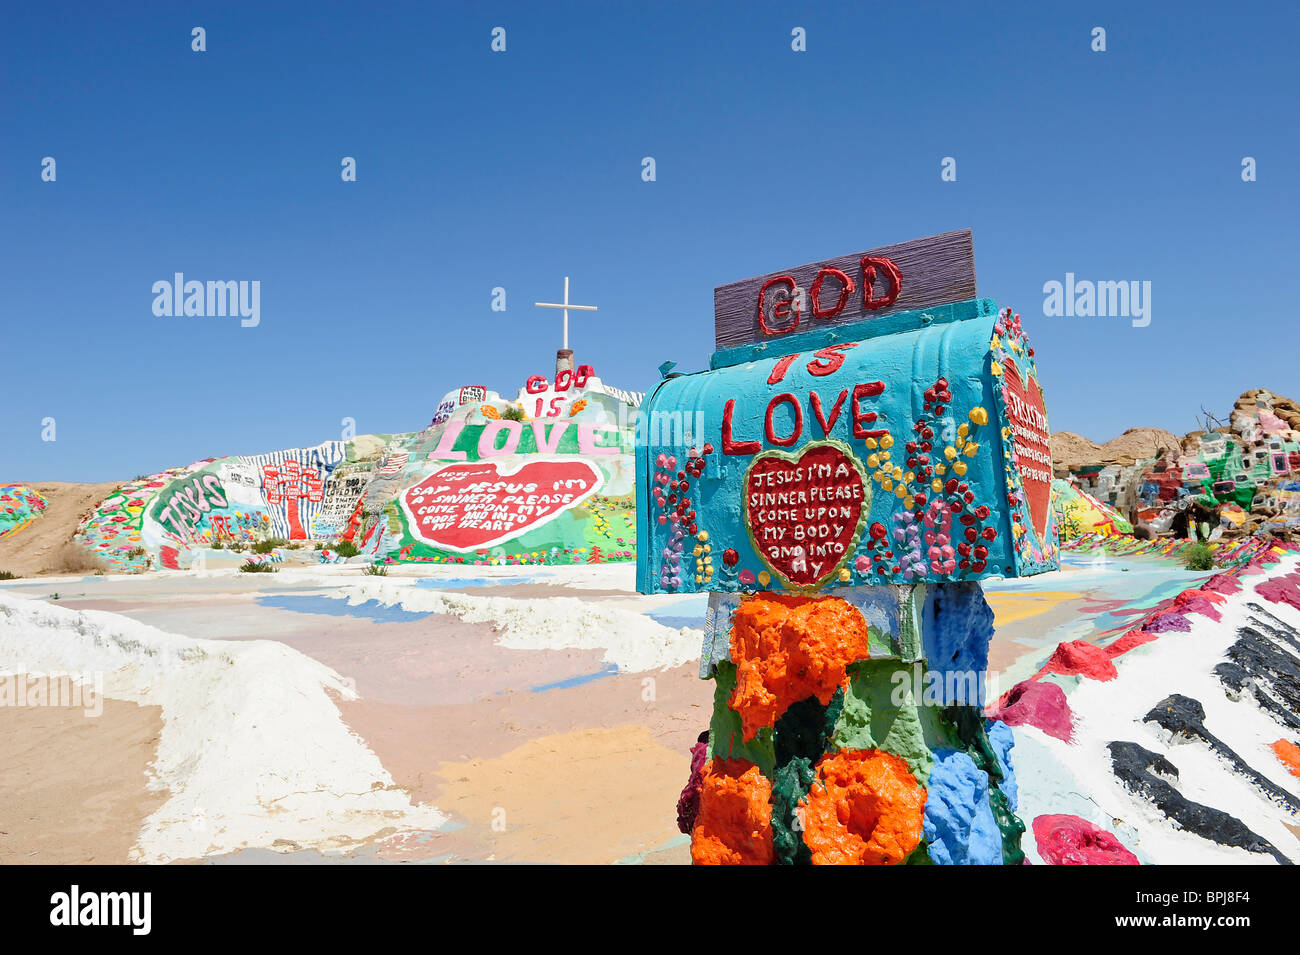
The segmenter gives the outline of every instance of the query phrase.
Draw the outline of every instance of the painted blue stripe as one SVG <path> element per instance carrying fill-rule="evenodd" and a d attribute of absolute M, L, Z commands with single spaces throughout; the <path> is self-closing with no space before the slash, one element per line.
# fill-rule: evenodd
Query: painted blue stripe
<path fill-rule="evenodd" d="M 619 673 L 619 667 L 615 664 L 609 664 L 605 669 L 592 673 L 573 677 L 553 683 L 530 687 L 530 692 L 541 692 L 546 690 L 572 688 L 605 677 Z"/>
<path fill-rule="evenodd" d="M 406 610 L 399 605 L 385 605 L 376 600 L 370 600 L 358 605 L 351 605 L 346 600 L 318 595 L 303 596 L 281 595 L 258 597 L 257 604 L 273 608 L 307 614 L 359 617 L 378 623 L 395 623 L 410 622 L 432 616 L 431 612 L 418 612 Z"/>

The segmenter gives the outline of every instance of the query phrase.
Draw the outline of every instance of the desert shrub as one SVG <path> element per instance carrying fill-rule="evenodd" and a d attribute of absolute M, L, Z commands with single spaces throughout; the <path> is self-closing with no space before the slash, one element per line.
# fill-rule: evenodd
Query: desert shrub
<path fill-rule="evenodd" d="M 274 573 L 278 570 L 274 565 L 269 562 L 260 562 L 252 560 L 248 560 L 239 567 L 240 571 L 244 573 Z"/>
<path fill-rule="evenodd" d="M 210 546 L 212 549 L 219 550 L 224 549 L 225 545 L 221 540 L 215 540 L 211 542 Z"/>
<path fill-rule="evenodd" d="M 331 548 L 340 556 L 346 558 L 354 557 L 360 552 L 358 548 L 352 541 L 341 540 L 334 543 Z"/>
<path fill-rule="evenodd" d="M 57 574 L 90 574 L 104 571 L 105 567 L 101 559 L 95 554 L 76 542 L 68 541 L 55 554 L 50 567 L 51 572 Z"/>
<path fill-rule="evenodd" d="M 0 571 L 0 580 L 10 580 L 19 579 L 20 576 L 8 571 Z"/>
<path fill-rule="evenodd" d="M 1196 571 L 1212 570 L 1215 566 L 1214 551 L 1207 543 L 1197 543 L 1188 548 L 1184 553 L 1184 565 L 1186 569 Z"/>
<path fill-rule="evenodd" d="M 253 552 L 259 554 L 268 554 L 278 547 L 282 547 L 288 543 L 285 539 L 272 537 L 255 542 L 252 547 Z"/>
<path fill-rule="evenodd" d="M 526 413 L 521 405 L 509 405 L 501 414 L 501 419 L 522 422 L 528 419 Z"/>
<path fill-rule="evenodd" d="M 374 563 L 366 566 L 363 571 L 363 575 L 370 576 L 379 576 L 386 577 L 388 574 L 388 566 L 385 564 Z"/>

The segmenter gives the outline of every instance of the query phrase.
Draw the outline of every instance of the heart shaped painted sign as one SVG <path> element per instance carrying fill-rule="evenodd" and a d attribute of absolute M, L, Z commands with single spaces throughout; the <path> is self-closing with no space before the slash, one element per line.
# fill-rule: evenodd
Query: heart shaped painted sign
<path fill-rule="evenodd" d="M 1045 534 L 1050 503 L 1052 472 L 1050 439 L 1042 389 L 1034 378 L 1024 380 L 1014 360 L 1004 358 L 1003 395 L 1012 432 L 1013 456 L 1024 488 L 1033 527 L 1041 542 Z"/>
<path fill-rule="evenodd" d="M 595 493 L 603 479 L 595 467 L 582 460 L 533 460 L 507 471 L 490 461 L 457 463 L 445 466 L 401 494 L 401 501 L 412 535 L 433 546 L 453 551 L 466 552 L 489 548 L 546 524 Z"/>
<path fill-rule="evenodd" d="M 808 444 L 797 456 L 778 451 L 763 452 L 752 461 L 745 475 L 745 517 L 755 552 L 789 586 L 800 590 L 817 588 L 840 569 L 853 552 L 870 507 L 871 489 L 861 465 L 844 444 L 833 440 Z"/>

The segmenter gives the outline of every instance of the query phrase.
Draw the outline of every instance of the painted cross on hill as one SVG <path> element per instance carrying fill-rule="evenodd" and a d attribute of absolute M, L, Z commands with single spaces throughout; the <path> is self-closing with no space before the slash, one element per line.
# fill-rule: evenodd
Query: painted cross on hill
<path fill-rule="evenodd" d="M 598 306 L 570 304 L 569 299 L 569 279 L 567 275 L 564 280 L 564 301 L 560 303 L 549 303 L 535 302 L 536 307 L 563 309 L 564 313 L 563 328 L 563 349 L 568 350 L 568 310 L 596 311 Z"/>

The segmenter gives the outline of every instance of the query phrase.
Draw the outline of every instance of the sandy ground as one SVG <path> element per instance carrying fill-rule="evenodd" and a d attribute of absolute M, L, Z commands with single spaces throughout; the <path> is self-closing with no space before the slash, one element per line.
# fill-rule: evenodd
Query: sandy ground
<path fill-rule="evenodd" d="M 504 646 L 498 625 L 369 601 L 354 604 L 336 597 L 362 579 L 348 567 L 330 574 L 291 569 L 256 579 L 230 572 L 65 578 L 7 582 L 0 589 L 49 600 L 56 591 L 59 606 L 78 611 L 104 610 L 185 637 L 222 641 L 261 638 L 282 643 L 335 671 L 357 690 L 356 700 L 331 696 L 343 720 L 414 804 L 435 807 L 451 820 L 441 830 L 384 831 L 341 854 L 289 845 L 256 846 L 207 859 L 221 862 L 553 862 L 672 864 L 688 863 L 687 842 L 675 826 L 675 802 L 688 773 L 690 746 L 710 718 L 713 685 L 698 679 L 696 662 L 642 672 L 619 669 L 593 648 L 521 649 Z M 145 790 L 145 773 L 161 725 L 157 711 L 111 700 L 98 722 L 56 710 L 0 711 L 0 830 L 0 858 L 37 851 L 33 861 L 124 861 L 143 820 L 163 797 Z M 1098 640 L 1128 627 L 1134 616 L 1193 583 L 1199 577 L 1155 561 L 1078 563 L 1059 575 L 990 583 L 986 589 L 998 621 L 989 669 L 1003 690 L 1040 667 L 1060 640 Z M 436 592 L 476 593 L 525 602 L 554 597 L 651 616 L 669 626 L 702 626 L 704 600 L 639 598 L 631 592 L 630 568 L 573 578 L 567 588 L 535 579 L 484 586 L 483 579 L 442 580 Z"/>
<path fill-rule="evenodd" d="M 72 540 L 80 520 L 118 487 L 118 483 L 82 484 L 58 482 L 27 484 L 47 499 L 48 504 L 43 514 L 24 529 L 0 540 L 0 569 L 25 577 L 62 572 L 60 550 Z"/>
<path fill-rule="evenodd" d="M 87 716 L 82 709 L 46 706 L 0 707 L 0 852 L 0 864 L 124 864 L 144 820 L 166 799 L 166 793 L 147 789 L 147 768 L 154 758 L 162 723 L 160 708 L 106 699 L 99 716 Z"/>

